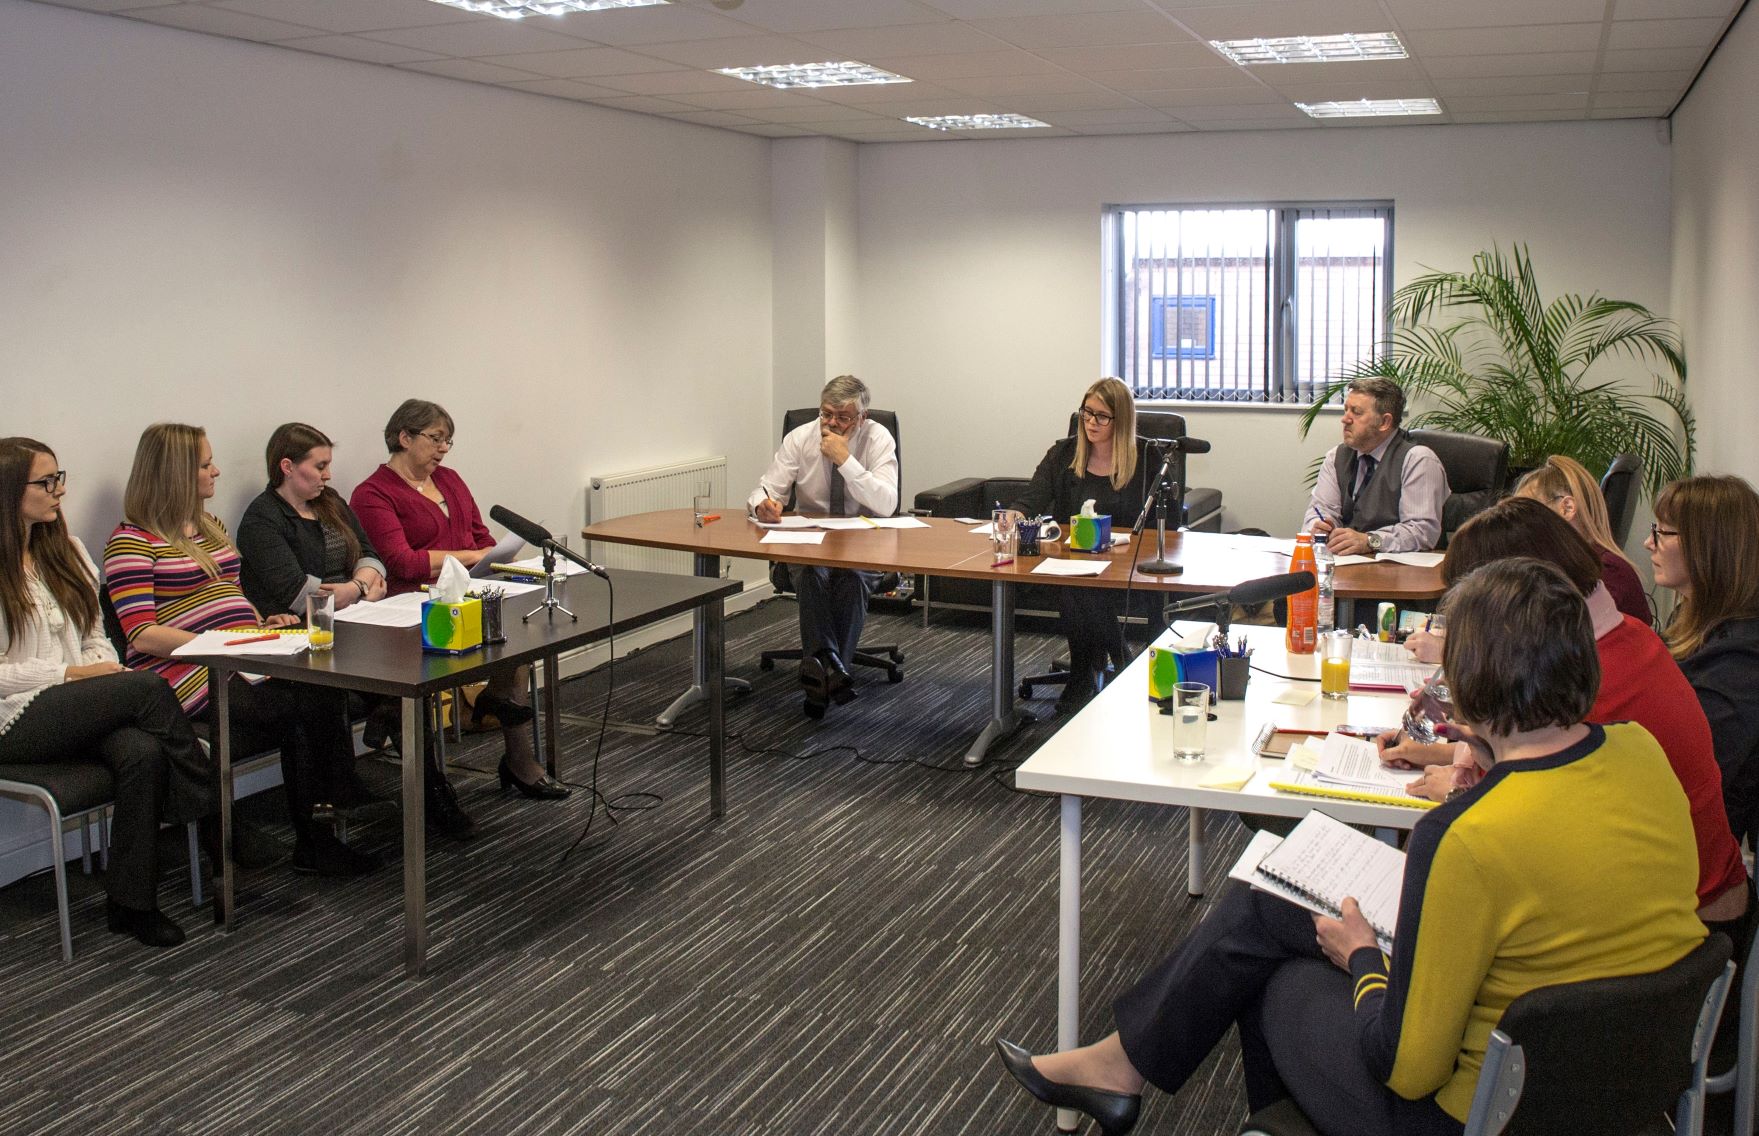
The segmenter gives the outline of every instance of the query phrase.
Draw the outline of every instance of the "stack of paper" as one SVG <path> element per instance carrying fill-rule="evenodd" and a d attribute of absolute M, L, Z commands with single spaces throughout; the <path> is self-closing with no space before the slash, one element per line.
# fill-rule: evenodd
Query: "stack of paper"
<path fill-rule="evenodd" d="M 307 649 L 308 641 L 305 631 L 275 632 L 244 628 L 208 631 L 200 633 L 193 639 L 173 650 L 173 657 L 209 655 L 269 656 L 293 656 Z"/>

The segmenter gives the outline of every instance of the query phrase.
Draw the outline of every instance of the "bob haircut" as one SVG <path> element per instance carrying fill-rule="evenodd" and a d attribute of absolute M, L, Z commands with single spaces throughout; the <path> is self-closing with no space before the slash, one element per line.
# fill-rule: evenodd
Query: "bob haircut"
<path fill-rule="evenodd" d="M 448 437 L 454 437 L 456 432 L 454 421 L 445 408 L 434 402 L 418 399 L 407 399 L 394 410 L 383 431 L 388 453 L 395 454 L 405 449 L 400 438 L 403 433 L 417 434 L 434 425 L 443 425 Z"/>
<path fill-rule="evenodd" d="M 1442 659 L 1457 716 L 1481 733 L 1503 737 L 1547 727 L 1571 727 L 1585 720 L 1597 697 L 1601 672 L 1590 616 L 1576 584 L 1555 566 L 1530 556 L 1492 561 L 1471 572 L 1452 589 L 1442 605 L 1449 621 Z"/>
<path fill-rule="evenodd" d="M 1443 581 L 1449 588 L 1484 564 L 1514 557 L 1536 557 L 1560 569 L 1583 597 L 1593 592 L 1602 579 L 1602 565 L 1597 554 L 1567 521 L 1536 499 L 1511 496 L 1471 517 L 1451 538 L 1442 565 Z"/>

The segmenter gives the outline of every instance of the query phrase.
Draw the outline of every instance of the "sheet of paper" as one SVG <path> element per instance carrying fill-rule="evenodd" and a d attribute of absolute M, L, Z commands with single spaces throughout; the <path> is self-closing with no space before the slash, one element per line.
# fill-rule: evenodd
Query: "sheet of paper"
<path fill-rule="evenodd" d="M 1414 551 L 1412 552 L 1382 553 L 1380 559 L 1418 567 L 1428 568 L 1438 566 L 1444 558 L 1445 553 L 1434 551 Z"/>
<path fill-rule="evenodd" d="M 1335 916 L 1345 898 L 1354 897 L 1387 950 L 1397 923 L 1405 856 L 1401 851 L 1364 834 L 1316 810 L 1309 813 L 1281 843 L 1261 859 L 1254 874 L 1260 878 L 1255 887 L 1270 882 L 1287 883 L 1300 894 L 1287 896 L 1302 906 Z"/>
<path fill-rule="evenodd" d="M 284 656 L 296 655 L 308 648 L 307 636 L 304 632 L 273 634 L 266 632 L 254 632 L 248 629 L 203 631 L 190 641 L 174 649 L 173 656 L 180 657 L 194 655 Z M 250 642 L 237 642 L 244 639 L 254 640 Z"/>
<path fill-rule="evenodd" d="M 1282 843 L 1283 837 L 1267 830 L 1260 830 L 1255 832 L 1245 849 L 1228 873 L 1228 878 L 1252 884 L 1258 867 L 1264 857 Z"/>
<path fill-rule="evenodd" d="M 1244 534 L 1228 534 L 1223 538 L 1226 547 L 1247 551 L 1272 553 L 1288 556 L 1292 555 L 1295 543 L 1292 539 L 1269 536 L 1259 536 Z"/>
<path fill-rule="evenodd" d="M 785 514 L 775 523 L 758 521 L 753 518 L 751 522 L 762 528 L 770 530 L 811 530 L 820 528 L 821 520 L 793 514 Z"/>
<path fill-rule="evenodd" d="M 876 523 L 861 517 L 827 517 L 814 522 L 818 527 L 827 531 L 866 531 L 877 527 Z"/>
<path fill-rule="evenodd" d="M 874 527 L 885 529 L 903 529 L 926 528 L 932 527 L 919 518 L 908 515 L 872 518 L 871 522 Z"/>
<path fill-rule="evenodd" d="M 990 536 L 993 535 L 993 523 L 987 522 L 979 525 L 969 530 L 972 535 Z"/>
<path fill-rule="evenodd" d="M 418 626 L 421 621 L 421 605 L 426 595 L 418 591 L 390 597 L 379 601 L 353 604 L 336 613 L 336 620 L 340 623 L 354 623 L 392 627 L 407 627 Z"/>
<path fill-rule="evenodd" d="M 789 544 L 811 545 L 822 544 L 825 536 L 824 531 L 803 531 L 773 530 L 765 534 L 760 543 L 767 544 Z"/>
<path fill-rule="evenodd" d="M 1032 569 L 1033 574 L 1068 577 L 1097 576 L 1103 573 L 1109 566 L 1109 561 L 1082 561 L 1058 559 L 1045 559 Z"/>
<path fill-rule="evenodd" d="M 1335 556 L 1335 566 L 1342 567 L 1375 563 L 1375 558 L 1368 555 L 1347 554 Z"/>
<path fill-rule="evenodd" d="M 498 579 L 473 587 L 469 595 L 478 595 L 482 590 L 498 589 L 504 597 L 509 597 L 544 591 L 544 583 L 522 579 Z"/>
<path fill-rule="evenodd" d="M 985 524 L 989 523 L 980 518 L 970 517 L 956 517 L 955 519 L 958 523 L 970 525 Z"/>
<path fill-rule="evenodd" d="M 1408 784 L 1422 776 L 1422 770 L 1400 770 L 1383 765 L 1374 742 L 1334 732 L 1327 736 L 1320 751 L 1319 760 L 1313 769 L 1316 779 L 1322 783 L 1396 795 L 1403 795 Z"/>
<path fill-rule="evenodd" d="M 469 574 L 473 577 L 480 578 L 492 574 L 492 564 L 508 562 L 525 548 L 525 539 L 509 532 L 500 539 L 486 555 L 471 568 Z"/>
<path fill-rule="evenodd" d="M 1309 688 L 1292 686 L 1280 693 L 1272 701 L 1276 703 L 1293 706 L 1305 706 L 1311 703 L 1319 694 L 1318 690 Z"/>

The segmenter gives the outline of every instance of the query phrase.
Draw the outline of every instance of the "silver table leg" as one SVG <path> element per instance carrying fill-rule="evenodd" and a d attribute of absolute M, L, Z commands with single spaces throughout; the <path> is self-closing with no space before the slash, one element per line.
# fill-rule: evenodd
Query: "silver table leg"
<path fill-rule="evenodd" d="M 219 799 L 219 862 L 213 867 L 216 874 L 214 890 L 221 909 L 219 922 L 226 933 L 232 932 L 235 915 L 235 869 L 233 863 L 233 823 L 232 810 L 235 792 L 232 747 L 230 732 L 230 670 L 217 666 L 209 669 L 213 678 L 216 713 L 220 788 Z"/>
<path fill-rule="evenodd" d="M 964 764 L 969 767 L 981 764 L 991 744 L 1010 733 L 1018 725 L 1019 717 L 1015 707 L 1014 654 L 1014 591 L 1011 582 L 998 578 L 992 583 L 992 695 L 991 718 L 964 757 Z"/>
<path fill-rule="evenodd" d="M 1204 810 L 1196 808 L 1187 808 L 1188 836 L 1188 895 L 1193 898 L 1200 898 L 1204 895 L 1205 845 Z"/>
<path fill-rule="evenodd" d="M 1057 1044 L 1059 1052 L 1079 1046 L 1080 1004 L 1081 873 L 1082 797 L 1065 793 L 1060 800 L 1059 953 Z M 1077 1132 L 1083 1124 L 1083 1116 L 1074 1110 L 1058 1109 L 1056 1116 L 1057 1128 L 1063 1132 Z"/>
<path fill-rule="evenodd" d="M 424 786 L 427 726 L 424 699 L 406 697 L 402 702 L 402 736 L 404 743 L 402 763 L 403 861 L 405 904 L 404 959 L 406 976 L 417 977 L 424 972 L 427 943 L 425 880 L 425 805 Z"/>
<path fill-rule="evenodd" d="M 724 611 L 723 600 L 718 599 L 696 610 L 696 616 L 700 621 L 701 634 L 698 643 L 704 669 L 701 676 L 703 686 L 706 691 L 710 721 L 709 747 L 710 753 L 710 811 L 713 818 L 722 817 L 724 809 L 725 752 Z"/>
<path fill-rule="evenodd" d="M 657 725 L 669 729 L 684 712 L 707 700 L 709 664 L 707 656 L 708 615 L 706 609 L 698 607 L 693 613 L 693 684 L 677 697 L 656 719 Z M 698 553 L 694 555 L 694 575 L 707 578 L 718 578 L 720 574 L 720 559 L 717 555 Z M 749 682 L 736 678 L 726 678 L 722 675 L 722 686 L 742 693 L 751 689 Z"/>

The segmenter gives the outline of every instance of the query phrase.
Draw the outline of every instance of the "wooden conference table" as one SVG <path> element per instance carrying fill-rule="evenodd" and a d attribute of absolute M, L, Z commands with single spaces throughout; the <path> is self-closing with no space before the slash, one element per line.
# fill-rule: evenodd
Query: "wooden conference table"
<path fill-rule="evenodd" d="M 1147 650 L 1015 771 L 1017 787 L 1060 794 L 1059 953 L 1058 1050 L 1079 1046 L 1081 854 L 1082 801 L 1089 796 L 1188 807 L 1188 892 L 1195 897 L 1204 893 L 1204 811 L 1299 817 L 1316 808 L 1344 822 L 1407 830 L 1426 813 L 1421 809 L 1280 793 L 1264 783 L 1283 761 L 1258 756 L 1254 745 L 1263 725 L 1318 730 L 1343 724 L 1396 726 L 1409 700 L 1402 694 L 1352 691 L 1345 700 L 1318 698 L 1319 657 L 1286 653 L 1281 628 L 1234 626 L 1233 634 L 1245 634 L 1254 651 L 1246 699 L 1214 703 L 1215 719 L 1208 726 L 1205 758 L 1197 764 L 1183 764 L 1172 758 L 1172 720 L 1147 699 Z M 1207 788 L 1202 783 L 1225 773 L 1242 774 L 1249 769 L 1254 777 L 1243 789 Z M 1293 689 L 1314 692 L 1314 701 L 1302 706 L 1279 704 L 1274 699 Z M 1202 625 L 1188 623 L 1168 629 L 1155 642 L 1165 647 Z M 1059 1113 L 1060 1127 L 1072 1131 L 1077 1116 Z"/>
<path fill-rule="evenodd" d="M 723 600 L 743 589 L 740 582 L 623 570 L 612 574 L 613 589 L 594 577 L 581 575 L 559 596 L 579 617 L 577 622 L 560 613 L 539 613 L 523 623 L 520 618 L 542 601 L 542 593 L 524 593 L 504 599 L 503 629 L 507 641 L 461 656 L 425 654 L 421 647 L 419 627 L 387 627 L 348 622 L 338 623 L 334 650 L 286 656 L 190 655 L 189 659 L 210 667 L 216 706 L 223 859 L 216 884 L 228 932 L 234 919 L 234 873 L 230 857 L 233 780 L 228 681 L 239 670 L 287 680 L 396 697 L 402 700 L 402 797 L 406 975 L 417 976 L 424 970 L 427 943 L 423 763 L 428 720 L 422 704 L 429 696 L 486 678 L 489 670 L 541 661 L 544 673 L 542 705 L 543 739 L 554 772 L 559 713 L 556 692 L 559 654 L 686 611 L 695 611 L 703 633 L 697 642 L 712 680 L 722 676 Z M 719 681 L 710 682 L 709 776 L 711 817 L 721 815 L 724 803 L 724 715 Z"/>
<path fill-rule="evenodd" d="M 1288 572 L 1288 557 L 1263 538 L 1196 532 L 1168 532 L 1166 556 L 1184 569 L 1181 574 L 1162 576 L 1130 571 L 1134 559 L 1153 560 L 1156 539 L 1152 530 L 1141 534 L 1142 549 L 1127 544 L 1100 554 L 1069 553 L 1064 545 L 1046 543 L 1044 556 L 1020 557 L 1009 566 L 994 567 L 989 537 L 972 533 L 972 524 L 945 518 L 922 518 L 927 527 L 827 531 L 821 544 L 761 544 L 767 530 L 729 509 L 721 521 L 697 527 L 691 509 L 676 509 L 613 518 L 584 528 L 585 539 L 691 552 L 698 576 L 718 577 L 722 556 L 989 581 L 992 586 L 992 653 L 990 718 L 965 755 L 966 764 L 980 764 L 991 744 L 1010 733 L 1023 718 L 1014 701 L 1014 589 L 1022 582 L 1158 592 L 1212 593 L 1225 591 L 1244 581 Z M 1429 599 L 1442 593 L 1438 569 L 1384 562 L 1339 568 L 1335 590 L 1338 598 Z M 685 709 L 701 700 L 707 691 L 702 626 L 697 627 L 696 673 L 691 687 L 658 718 L 667 726 Z M 1033 574 L 1034 567 L 1047 558 L 1106 561 L 1107 567 L 1098 577 L 1070 577 Z"/>

